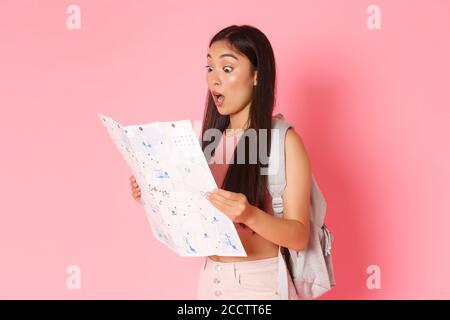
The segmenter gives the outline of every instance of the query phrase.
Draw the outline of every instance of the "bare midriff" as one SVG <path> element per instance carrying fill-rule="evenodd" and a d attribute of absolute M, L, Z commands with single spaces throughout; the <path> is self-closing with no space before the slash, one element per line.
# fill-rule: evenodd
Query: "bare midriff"
<path fill-rule="evenodd" d="M 274 244 L 275 243 L 269 241 L 258 234 L 250 231 L 237 231 L 248 257 L 234 256 L 221 256 L 213 255 L 208 257 L 214 261 L 221 262 L 230 262 L 247 261 L 263 259 L 274 257 L 278 257 L 278 245 Z"/>

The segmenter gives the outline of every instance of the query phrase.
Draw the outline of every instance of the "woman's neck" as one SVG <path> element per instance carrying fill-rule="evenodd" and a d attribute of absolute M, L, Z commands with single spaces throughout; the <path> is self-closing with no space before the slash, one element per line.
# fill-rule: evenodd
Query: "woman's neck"
<path fill-rule="evenodd" d="M 232 114 L 229 115 L 229 124 L 227 128 L 227 129 L 236 130 L 243 130 L 247 129 L 249 121 L 249 116 L 250 102 L 248 105 L 236 113 Z"/>

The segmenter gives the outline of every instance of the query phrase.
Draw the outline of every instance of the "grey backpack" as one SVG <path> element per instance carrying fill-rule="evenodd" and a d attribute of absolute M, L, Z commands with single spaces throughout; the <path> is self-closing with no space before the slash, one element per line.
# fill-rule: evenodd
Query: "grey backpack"
<path fill-rule="evenodd" d="M 280 246 L 279 253 L 279 278 L 281 299 L 288 299 L 288 284 L 287 271 L 291 276 L 299 299 L 315 299 L 331 289 L 335 284 L 331 252 L 332 235 L 325 225 L 326 207 L 326 201 L 318 186 L 318 185 L 313 175 L 312 179 L 310 203 L 310 237 L 308 247 L 302 251 L 298 251 Z M 286 185 L 285 166 L 285 151 L 284 146 L 287 129 L 293 126 L 284 121 L 283 114 L 278 114 L 273 117 L 272 129 L 278 129 L 278 135 L 272 135 L 271 150 L 269 161 L 268 189 L 272 197 L 272 204 L 274 213 L 278 218 L 282 218 L 283 208 L 283 203 L 282 196 Z M 270 166 L 277 169 L 271 171 Z M 277 161 L 276 167 L 273 161 Z"/>

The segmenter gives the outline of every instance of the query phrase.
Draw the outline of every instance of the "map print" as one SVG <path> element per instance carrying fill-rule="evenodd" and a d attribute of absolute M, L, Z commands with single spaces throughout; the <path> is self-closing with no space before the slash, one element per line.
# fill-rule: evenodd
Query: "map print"
<path fill-rule="evenodd" d="M 189 120 L 185 120 L 166 122 L 155 122 L 147 124 L 123 126 L 109 117 L 98 114 L 110 137 L 130 168 L 141 190 L 141 200 L 149 223 L 154 236 L 161 242 L 180 256 L 207 256 L 211 255 L 230 256 L 247 256 L 233 223 L 228 217 L 213 206 L 205 197 L 205 193 L 217 187 L 200 145 L 199 140 Z"/>

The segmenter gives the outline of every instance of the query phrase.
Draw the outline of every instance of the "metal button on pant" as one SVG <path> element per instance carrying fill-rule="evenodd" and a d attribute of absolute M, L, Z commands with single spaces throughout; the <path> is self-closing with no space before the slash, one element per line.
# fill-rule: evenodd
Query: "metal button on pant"
<path fill-rule="evenodd" d="M 216 290 L 215 289 L 214 294 L 216 297 L 220 297 L 222 295 L 222 291 L 220 290 Z M 224 268 L 220 265 L 216 265 L 215 268 L 216 273 L 218 273 Z M 216 286 L 221 282 L 219 278 L 217 277 L 216 276 L 213 280 L 213 282 Z"/>

